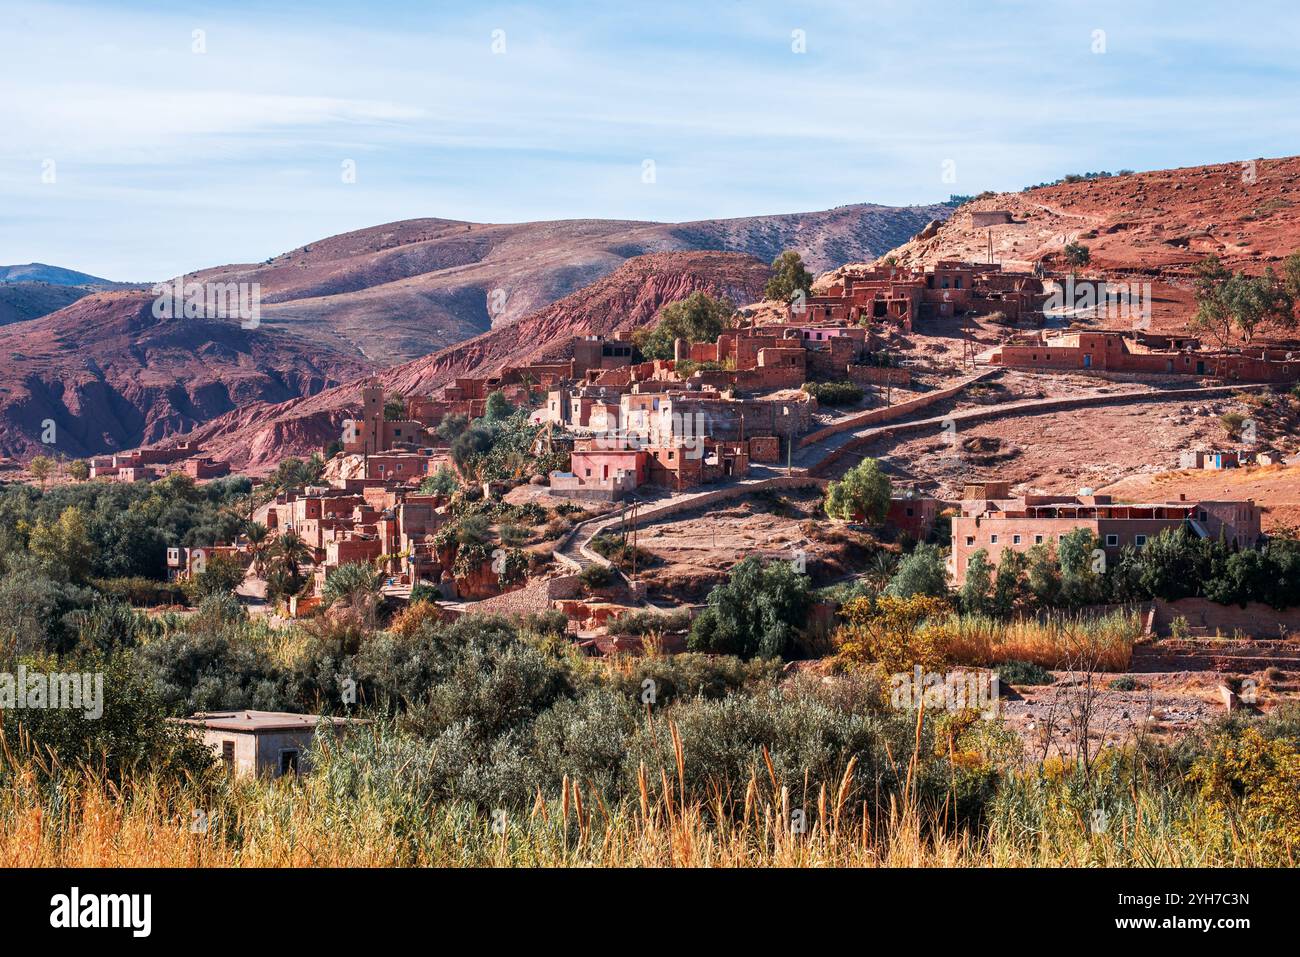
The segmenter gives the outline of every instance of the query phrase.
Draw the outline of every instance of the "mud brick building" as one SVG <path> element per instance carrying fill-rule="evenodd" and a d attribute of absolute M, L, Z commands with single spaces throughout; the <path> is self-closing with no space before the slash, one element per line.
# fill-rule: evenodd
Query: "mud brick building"
<path fill-rule="evenodd" d="M 1261 538 L 1261 510 L 1251 501 L 1172 501 L 1161 503 L 1120 503 L 1105 495 L 1068 496 L 1054 495 L 1025 495 L 1017 498 L 985 496 L 1006 494 L 1005 483 L 990 483 L 985 486 L 967 486 L 961 505 L 961 514 L 952 519 L 952 552 L 950 571 L 958 585 L 963 584 L 971 555 L 982 548 L 995 566 L 1006 548 L 1025 553 L 1036 544 L 1054 546 L 1068 533 L 1082 527 L 1093 532 L 1110 561 L 1116 559 L 1124 546 L 1141 548 L 1166 529 L 1185 527 L 1198 536 L 1225 540 L 1232 548 L 1256 548 Z"/>
<path fill-rule="evenodd" d="M 1230 350 L 1203 350 L 1199 341 L 1188 337 L 1176 338 L 1117 330 L 1098 330 L 1086 332 L 1072 332 L 1049 338 L 1040 334 L 1004 345 L 991 355 L 990 363 L 1001 366 L 1054 370 L 1091 370 L 1122 373 L 1183 374 L 1247 382 L 1292 382 L 1300 378 L 1300 344 L 1266 344 Z"/>
<path fill-rule="evenodd" d="M 1000 311 L 1014 322 L 1039 316 L 1048 296 L 1039 277 L 1029 273 L 1004 272 L 999 264 L 976 264 L 957 261 L 940 261 L 928 270 L 883 266 L 848 271 L 822 295 L 807 298 L 802 319 L 811 322 L 833 322 L 853 324 L 883 323 L 896 325 L 904 332 L 911 331 L 916 320 L 957 316 L 969 313 L 988 315 Z M 791 319 L 797 318 L 797 303 L 791 307 Z"/>

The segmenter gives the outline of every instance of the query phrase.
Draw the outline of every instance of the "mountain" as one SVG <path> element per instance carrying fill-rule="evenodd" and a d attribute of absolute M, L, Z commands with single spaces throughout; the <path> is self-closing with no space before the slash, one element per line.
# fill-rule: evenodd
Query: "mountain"
<path fill-rule="evenodd" d="M 948 211 L 942 206 L 896 208 L 860 204 L 822 212 L 676 224 L 591 220 L 489 225 L 442 219 L 409 220 L 329 237 L 255 265 L 229 265 L 187 274 L 185 283 L 256 283 L 261 305 L 261 326 L 251 333 L 225 322 L 155 320 L 150 313 L 151 292 L 114 284 L 114 294 L 85 295 L 86 287 L 69 285 L 67 294 L 26 281 L 0 289 L 0 352 L 0 454 L 32 454 L 39 449 L 40 423 L 50 417 L 67 436 L 66 455 L 91 454 L 159 441 L 230 413 L 251 415 L 250 405 L 300 399 L 352 377 L 411 361 L 471 340 L 470 351 L 440 354 L 435 368 L 467 370 L 546 340 L 516 332 L 485 338 L 618 271 L 635 256 L 652 256 L 630 272 L 648 283 L 643 298 L 620 292 L 632 310 L 627 316 L 586 316 L 595 331 L 613 321 L 644 322 L 664 303 L 696 288 L 731 289 L 722 260 L 707 259 L 700 273 L 669 271 L 663 280 L 646 275 L 665 264 L 653 255 L 711 247 L 757 254 L 763 263 L 746 259 L 737 301 L 756 299 L 763 285 L 754 279 L 780 251 L 796 247 L 816 269 L 831 265 L 840 257 L 875 255 Z M 14 276 L 58 275 L 94 280 L 81 274 L 33 266 L 8 268 Z M 575 324 L 560 317 L 556 329 Z"/>
<path fill-rule="evenodd" d="M 357 359 L 320 348 L 312 349 L 281 333 L 262 329 L 246 330 L 233 321 L 154 318 L 152 294 L 137 292 L 94 293 L 42 319 L 0 327 L 0 454 L 18 457 L 57 452 L 74 457 L 135 447 L 178 434 L 232 410 L 309 395 L 364 373 L 368 367 Z M 40 441 L 52 421 L 56 442 L 48 445 Z"/>
<path fill-rule="evenodd" d="M 449 348 L 384 371 L 378 375 L 386 390 L 409 394 L 429 394 L 465 374 L 481 375 L 512 365 L 563 357 L 574 336 L 627 331 L 649 323 L 662 306 L 700 290 L 742 303 L 760 298 L 770 272 L 767 262 L 742 254 L 714 252 L 659 253 L 630 259 L 607 276 L 570 295 L 507 326 L 497 328 Z M 283 455 L 305 455 L 338 437 L 342 421 L 359 403 L 361 379 L 304 399 L 237 410 L 219 417 L 188 436 L 209 451 L 253 473 L 269 471 Z"/>
<path fill-rule="evenodd" d="M 31 263 L 23 265 L 0 266 L 0 283 L 34 282 L 65 286 L 98 285 L 114 285 L 111 281 L 73 270 L 40 263 Z"/>
<path fill-rule="evenodd" d="M 609 274 L 631 257 L 660 252 L 715 250 L 750 254 L 769 262 L 785 249 L 798 249 L 812 269 L 823 270 L 849 260 L 875 257 L 951 211 L 945 206 L 894 207 L 860 204 L 825 211 L 672 224 L 610 220 L 575 220 L 513 224 L 484 224 L 442 219 L 413 219 L 346 233 L 312 243 L 259 264 L 229 265 L 188 274 L 186 281 L 258 283 L 264 325 L 385 367 L 426 355 L 527 315 Z"/>
<path fill-rule="evenodd" d="M 60 285 L 42 282 L 25 282 L 0 283 L 0 326 L 36 319 L 65 307 L 88 294 L 88 290 L 82 287 Z"/>

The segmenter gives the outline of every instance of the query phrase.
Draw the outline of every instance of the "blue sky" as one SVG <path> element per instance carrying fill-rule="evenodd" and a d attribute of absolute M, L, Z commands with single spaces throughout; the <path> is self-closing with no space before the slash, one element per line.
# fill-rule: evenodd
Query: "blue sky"
<path fill-rule="evenodd" d="M 154 280 L 225 262 L 255 262 L 330 234 L 405 218 L 432 216 L 494 222 L 593 217 L 672 221 L 820 209 L 854 202 L 923 203 L 987 189 L 1014 189 L 1077 171 L 1160 168 L 1300 153 L 1300 14 L 1293 3 L 983 2 L 674 3 L 367 3 L 121 2 L 102 4 L 0 2 L 0 264 L 44 261 L 124 281 Z M 345 162 L 355 163 L 355 182 L 344 182 Z"/>

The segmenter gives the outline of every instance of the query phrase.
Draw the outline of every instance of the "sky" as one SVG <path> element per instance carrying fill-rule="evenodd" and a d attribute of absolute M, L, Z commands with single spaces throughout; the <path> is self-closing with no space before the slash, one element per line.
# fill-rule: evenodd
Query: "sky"
<path fill-rule="evenodd" d="M 485 222 L 604 218 L 676 221 L 814 210 L 860 202 L 905 205 L 1031 185 L 1081 171 L 1166 168 L 1300 153 L 1300 5 L 1283 3 L 954 0 L 950 2 L 546 2 L 221 2 L 36 3 L 0 0 L 0 265 L 41 261 L 120 281 L 154 281 L 215 264 L 259 261 L 330 235 L 401 219 L 430 216 Z"/>

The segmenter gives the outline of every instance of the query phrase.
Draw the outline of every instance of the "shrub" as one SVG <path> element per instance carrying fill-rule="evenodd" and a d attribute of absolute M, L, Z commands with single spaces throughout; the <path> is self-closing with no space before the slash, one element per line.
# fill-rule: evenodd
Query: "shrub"
<path fill-rule="evenodd" d="M 851 665 L 874 664 L 878 673 L 885 676 L 907 671 L 918 665 L 924 670 L 933 670 L 944 662 L 944 652 L 933 631 L 922 627 L 923 623 L 947 615 L 947 603 L 937 598 L 921 595 L 902 597 L 883 595 L 876 599 L 862 598 L 852 601 L 840 611 L 846 623 L 837 630 L 833 639 L 841 660 Z"/>
<path fill-rule="evenodd" d="M 609 586 L 614 581 L 614 573 L 606 566 L 593 563 L 587 567 L 581 572 L 579 577 L 582 584 L 588 591 L 598 590 Z"/>
<path fill-rule="evenodd" d="M 1118 691 L 1129 692 L 1140 690 L 1142 687 L 1141 683 L 1131 675 L 1125 675 L 1110 681 L 1107 688 Z"/>
<path fill-rule="evenodd" d="M 1032 662 L 1020 660 L 1013 660 L 997 665 L 995 669 L 1001 683 L 1009 685 L 1046 685 L 1054 683 L 1056 679 L 1051 673 L 1042 667 Z"/>
<path fill-rule="evenodd" d="M 751 556 L 732 568 L 728 581 L 713 588 L 708 597 L 708 607 L 695 619 L 688 641 L 691 650 L 735 655 L 747 659 L 752 657 L 775 658 L 788 653 L 806 621 L 811 602 L 811 593 L 807 577 L 796 572 L 789 562 L 777 561 L 766 563 Z"/>
<path fill-rule="evenodd" d="M 899 563 L 897 570 L 886 589 L 889 594 L 902 598 L 918 595 L 934 597 L 945 597 L 948 593 L 947 574 L 942 553 L 939 546 L 921 543 Z"/>
<path fill-rule="evenodd" d="M 856 404 L 862 400 L 865 394 L 863 389 L 847 381 L 818 383 L 810 382 L 803 383 L 802 390 L 812 396 L 822 405 L 833 406 Z"/>

